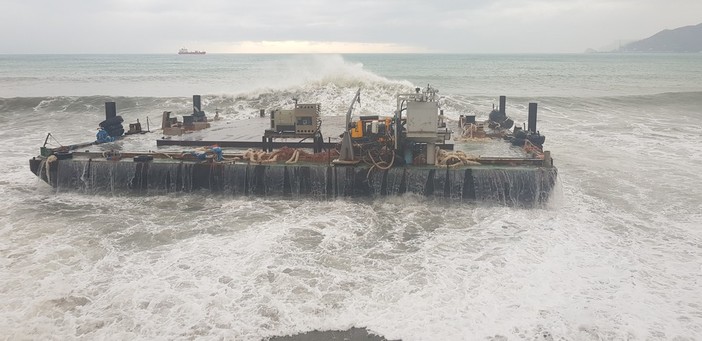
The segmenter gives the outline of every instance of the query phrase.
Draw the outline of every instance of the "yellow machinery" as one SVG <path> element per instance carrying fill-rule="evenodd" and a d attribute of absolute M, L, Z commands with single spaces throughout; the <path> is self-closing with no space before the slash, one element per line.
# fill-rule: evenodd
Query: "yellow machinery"
<path fill-rule="evenodd" d="M 390 117 L 368 116 L 361 116 L 358 121 L 352 123 L 351 131 L 351 139 L 361 139 L 365 137 L 367 138 L 376 139 L 380 138 L 388 134 L 392 120 Z"/>

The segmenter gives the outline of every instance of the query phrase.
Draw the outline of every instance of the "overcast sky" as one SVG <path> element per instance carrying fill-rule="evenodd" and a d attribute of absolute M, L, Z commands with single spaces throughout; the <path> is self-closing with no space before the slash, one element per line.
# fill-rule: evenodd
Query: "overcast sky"
<path fill-rule="evenodd" d="M 545 53 L 582 52 L 588 47 L 601 48 L 622 40 L 642 39 L 666 28 L 670 29 L 702 22 L 702 0 L 384 0 L 46 0 L 0 0 L 0 53 L 175 53 L 181 47 L 224 53 L 239 52 L 326 52 L 333 53 L 368 52 Z"/>

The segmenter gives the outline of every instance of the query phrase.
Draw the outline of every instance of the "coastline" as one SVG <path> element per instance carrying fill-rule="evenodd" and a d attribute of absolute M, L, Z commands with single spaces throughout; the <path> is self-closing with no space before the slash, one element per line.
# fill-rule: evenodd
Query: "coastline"
<path fill-rule="evenodd" d="M 343 341 L 389 341 L 382 336 L 376 335 L 364 328 L 359 328 L 353 327 L 346 330 L 334 330 L 320 331 L 316 330 L 308 332 L 292 335 L 271 337 L 263 340 L 267 341 Z"/>

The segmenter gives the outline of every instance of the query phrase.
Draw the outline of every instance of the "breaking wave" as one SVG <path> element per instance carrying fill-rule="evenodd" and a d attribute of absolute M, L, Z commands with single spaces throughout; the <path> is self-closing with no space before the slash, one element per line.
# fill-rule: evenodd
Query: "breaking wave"
<path fill-rule="evenodd" d="M 209 94 L 202 97 L 203 111 L 214 113 L 217 109 L 224 115 L 234 119 L 255 117 L 260 109 L 284 108 L 293 105 L 295 98 L 301 102 L 322 103 L 324 116 L 344 115 L 357 88 L 362 88 L 360 109 L 362 114 L 391 114 L 395 106 L 395 94 L 410 92 L 415 86 L 406 81 L 399 82 L 387 80 L 371 74 L 367 79 L 355 78 L 347 74 L 331 75 L 299 85 L 282 88 L 261 88 L 238 94 Z M 0 98 L 0 119 L 9 115 L 40 114 L 93 114 L 100 118 L 104 112 L 104 103 L 110 101 L 117 102 L 118 112 L 122 115 L 147 115 L 157 117 L 162 111 L 186 112 L 191 109 L 192 101 L 191 97 L 139 97 L 117 96 L 51 96 L 47 97 L 28 97 Z M 526 111 L 527 103 L 535 100 L 545 105 L 566 108 L 576 105 L 580 107 L 585 106 L 594 111 L 610 111 L 628 107 L 656 110 L 662 107 L 674 107 L 686 112 L 695 114 L 702 92 L 676 92 L 651 95 L 582 98 L 564 97 L 542 97 L 537 99 L 522 97 L 508 97 L 508 106 L 515 110 Z M 444 96 L 442 105 L 449 117 L 465 113 L 487 114 L 497 102 L 497 97 L 455 95 Z"/>
<path fill-rule="evenodd" d="M 362 88 L 362 99 L 361 110 L 374 112 L 381 111 L 393 111 L 395 94 L 412 91 L 414 85 L 407 81 L 390 80 L 364 69 L 363 64 L 346 62 L 341 56 L 295 56 L 288 59 L 267 62 L 261 69 L 260 76 L 244 79 L 235 86 L 228 86 L 233 91 L 219 90 L 223 80 L 214 80 L 215 86 L 205 93 L 192 93 L 202 95 L 203 110 L 213 112 L 217 109 L 236 118 L 246 118 L 256 114 L 259 109 L 268 109 L 291 106 L 295 97 L 302 102 L 318 102 L 323 104 L 323 113 L 327 115 L 341 115 L 345 112 L 357 88 Z M 188 112 L 191 106 L 191 96 L 168 96 L 164 97 L 144 96 L 56 96 L 0 98 L 0 115 L 11 113 L 62 113 L 69 114 L 102 113 L 105 101 L 116 101 L 119 113 L 152 113 L 156 115 L 165 110 Z"/>

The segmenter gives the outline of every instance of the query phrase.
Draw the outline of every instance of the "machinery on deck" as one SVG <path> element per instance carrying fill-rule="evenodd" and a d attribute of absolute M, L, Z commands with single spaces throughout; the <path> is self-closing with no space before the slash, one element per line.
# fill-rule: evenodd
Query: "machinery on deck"
<path fill-rule="evenodd" d="M 312 134 L 319 130 L 321 123 L 320 115 L 321 107 L 321 103 L 307 104 L 298 104 L 296 100 L 294 109 L 278 109 L 271 111 L 270 118 L 271 125 L 270 129 L 265 132 L 269 133 L 302 135 L 304 136 Z"/>
<path fill-rule="evenodd" d="M 440 109 L 438 91 L 429 85 L 424 89 L 416 88 L 414 93 L 402 94 L 397 95 L 397 106 L 393 116 L 389 117 L 373 116 L 362 116 L 355 122 L 350 121 L 355 103 L 360 101 L 360 88 L 357 92 L 347 113 L 346 124 L 346 130 L 343 134 L 340 157 L 335 162 L 339 164 L 354 164 L 367 156 L 374 165 L 380 168 L 388 168 L 397 163 L 420 165 L 425 164 L 434 165 L 437 144 L 443 144 L 451 138 L 451 132 L 446 126 L 442 110 Z M 396 156 L 402 156 L 401 160 Z"/>
<path fill-rule="evenodd" d="M 182 122 L 178 121 L 177 117 L 171 117 L 171 111 L 164 111 L 162 115 L 162 130 L 164 135 L 181 135 L 185 133 L 209 128 L 211 126 L 205 113 L 201 108 L 201 95 L 193 95 L 193 110 L 192 115 L 184 115 Z"/>
<path fill-rule="evenodd" d="M 303 104 L 299 104 L 295 97 L 295 104 L 293 109 L 276 109 L 271 111 L 270 116 L 270 129 L 266 129 L 262 138 L 263 142 L 263 147 L 265 150 L 272 151 L 273 140 L 280 138 L 303 138 L 303 140 L 311 138 L 314 145 L 313 149 L 315 153 L 322 151 L 324 142 L 321 130 L 322 121 L 320 117 L 321 109 L 321 103 Z"/>

